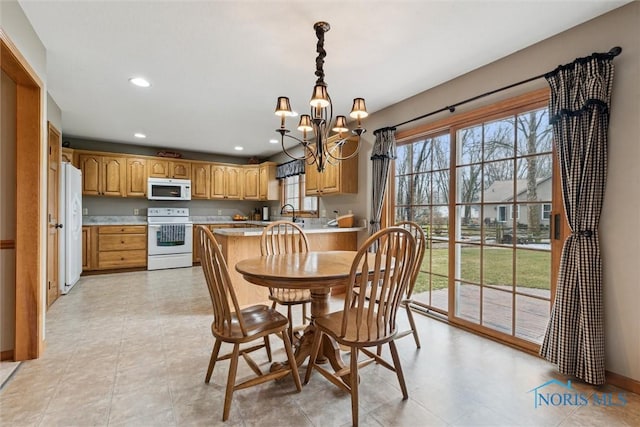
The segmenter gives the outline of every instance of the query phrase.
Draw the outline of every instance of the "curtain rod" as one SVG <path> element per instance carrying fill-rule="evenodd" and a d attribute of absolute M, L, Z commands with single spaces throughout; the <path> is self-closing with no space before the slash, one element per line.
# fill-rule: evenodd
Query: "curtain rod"
<path fill-rule="evenodd" d="M 447 110 L 452 113 L 455 112 L 456 107 L 499 92 L 545 77 L 549 72 L 539 75 L 490 91 L 484 93 L 459 102 L 422 115 L 395 125 L 375 130 L 374 135 L 381 131 L 389 129 L 394 129 L 397 127 L 402 126 L 415 121 L 420 120 Z M 622 48 L 617 46 L 612 48 L 608 53 L 595 53 L 590 56 L 604 56 L 612 58 L 617 56 L 621 53 Z M 578 58 L 572 62 L 585 60 L 587 58 Z"/>

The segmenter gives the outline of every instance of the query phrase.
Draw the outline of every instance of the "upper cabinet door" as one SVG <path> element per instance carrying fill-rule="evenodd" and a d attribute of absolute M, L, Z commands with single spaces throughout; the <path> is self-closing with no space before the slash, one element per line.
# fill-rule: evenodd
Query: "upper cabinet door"
<path fill-rule="evenodd" d="M 227 190 L 227 199 L 242 199 L 242 168 L 238 167 L 226 166 L 226 174 L 227 182 L 226 186 Z"/>
<path fill-rule="evenodd" d="M 206 199 L 210 198 L 210 175 L 211 177 L 210 166 L 208 163 L 202 163 L 192 162 L 191 167 L 191 194 L 192 198 L 201 199 Z"/>
<path fill-rule="evenodd" d="M 191 179 L 191 162 L 187 161 L 170 161 L 170 170 L 169 177 L 176 179 Z"/>
<path fill-rule="evenodd" d="M 191 162 L 187 161 L 179 161 L 159 159 L 149 160 L 149 177 L 162 178 L 187 179 L 191 179 Z"/>
<path fill-rule="evenodd" d="M 123 158 L 113 157 L 102 157 L 102 167 L 103 171 L 102 176 L 102 195 L 109 196 L 118 196 L 123 197 L 125 196 L 126 168 L 125 162 Z"/>
<path fill-rule="evenodd" d="M 265 201 L 270 200 L 279 200 L 278 181 L 276 178 L 276 170 L 277 164 L 272 162 L 266 162 L 259 165 L 259 200 Z"/>
<path fill-rule="evenodd" d="M 82 154 L 79 157 L 79 164 L 82 174 L 82 191 L 83 195 L 92 195 L 96 196 L 101 195 L 101 187 L 100 183 L 101 171 L 101 156 Z"/>
<path fill-rule="evenodd" d="M 211 165 L 211 198 L 216 199 L 224 199 L 226 195 L 225 184 L 225 166 L 216 164 Z"/>
<path fill-rule="evenodd" d="M 147 163 L 146 159 L 138 158 L 126 158 L 126 197 L 145 197 L 147 188 Z"/>
<path fill-rule="evenodd" d="M 148 161 L 148 176 L 156 178 L 169 178 L 169 160 L 153 159 Z"/>
<path fill-rule="evenodd" d="M 259 186 L 260 170 L 259 166 L 252 166 L 245 166 L 243 172 L 244 179 L 243 198 L 246 200 L 259 200 Z"/>
<path fill-rule="evenodd" d="M 242 198 L 242 167 L 237 167 L 224 164 L 211 164 L 211 199 L 232 199 L 236 200 Z"/>
<path fill-rule="evenodd" d="M 341 191 L 340 182 L 340 178 L 341 168 L 339 162 L 337 164 L 333 164 L 327 163 L 324 170 L 322 174 L 321 184 L 321 188 L 320 190 L 322 194 L 328 194 L 337 193 Z"/>

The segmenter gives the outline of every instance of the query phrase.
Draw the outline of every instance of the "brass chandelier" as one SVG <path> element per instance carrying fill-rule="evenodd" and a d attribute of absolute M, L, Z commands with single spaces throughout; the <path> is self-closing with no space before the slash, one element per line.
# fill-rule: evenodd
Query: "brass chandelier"
<path fill-rule="evenodd" d="M 317 78 L 310 101 L 310 114 L 301 114 L 297 129 L 303 133 L 302 140 L 289 134 L 290 130 L 285 128 L 285 117 L 294 116 L 288 97 L 278 97 L 275 114 L 281 118 L 280 128 L 275 130 L 281 135 L 281 144 L 283 152 L 294 160 L 305 160 L 307 164 L 311 165 L 315 164 L 319 172 L 323 172 L 327 163 L 334 164 L 338 161 L 349 159 L 358 154 L 361 136 L 366 130 L 361 125 L 361 119 L 368 116 L 364 98 L 354 98 L 350 117 L 357 120 L 357 127 L 350 132 L 357 137 L 357 145 L 354 152 L 346 156 L 342 156 L 342 147 L 349 138 L 346 116 L 337 115 L 333 129 L 329 126 L 333 120 L 333 108 L 324 77 L 323 65 L 326 54 L 324 47 L 324 34 L 331 28 L 327 22 L 316 22 L 314 28 L 318 40 L 317 45 L 316 69 L 315 74 Z M 285 146 L 285 136 L 298 142 L 297 147 L 301 147 L 304 153 L 301 157 L 291 154 Z M 331 129 L 338 135 L 337 141 L 329 146 L 328 141 Z M 310 142 L 308 136 L 312 137 L 314 141 Z"/>

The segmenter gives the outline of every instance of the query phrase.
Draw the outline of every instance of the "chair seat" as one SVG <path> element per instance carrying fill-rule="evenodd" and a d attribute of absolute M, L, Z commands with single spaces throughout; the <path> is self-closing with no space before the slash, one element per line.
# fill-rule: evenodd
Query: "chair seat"
<path fill-rule="evenodd" d="M 255 305 L 240 310 L 240 311 L 248 337 L 244 337 L 239 325 L 237 314 L 233 312 L 231 322 L 231 330 L 215 331 L 215 323 L 212 323 L 212 331 L 215 336 L 226 342 L 241 342 L 254 340 L 262 335 L 268 335 L 275 331 L 280 330 L 288 324 L 288 318 L 266 305 Z"/>
<path fill-rule="evenodd" d="M 271 295 L 268 297 L 272 300 L 282 305 L 306 303 L 311 301 L 311 295 L 310 290 L 306 289 L 290 289 L 274 288 Z"/>
<path fill-rule="evenodd" d="M 373 326 L 368 326 L 364 320 L 358 329 L 358 327 L 355 320 L 357 316 L 357 308 L 349 308 L 349 319 L 345 336 L 337 336 L 336 332 L 341 330 L 344 315 L 344 311 L 335 312 L 315 319 L 315 325 L 324 332 L 334 337 L 338 343 L 347 346 L 364 346 L 368 347 L 375 346 L 391 341 L 396 336 L 397 328 L 389 332 L 388 324 L 382 319 Z M 368 317 L 368 308 L 363 311 L 363 317 Z"/>

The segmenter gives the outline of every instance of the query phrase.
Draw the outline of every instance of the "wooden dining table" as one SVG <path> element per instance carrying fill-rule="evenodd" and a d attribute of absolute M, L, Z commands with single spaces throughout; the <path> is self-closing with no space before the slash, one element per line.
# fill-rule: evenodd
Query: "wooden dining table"
<path fill-rule="evenodd" d="M 297 344 L 295 356 L 299 367 L 310 354 L 315 332 L 314 319 L 329 313 L 329 299 L 331 287 L 347 284 L 352 264 L 357 252 L 353 251 L 322 251 L 314 252 L 272 255 L 251 258 L 239 261 L 234 268 L 249 282 L 260 286 L 293 289 L 309 289 L 311 293 L 311 323 L 305 328 L 304 333 Z M 329 362 L 335 371 L 342 369 L 346 366 L 340 356 L 340 348 L 334 340 L 325 335 L 322 342 L 317 361 L 323 363 Z M 271 369 L 279 369 L 279 365 L 275 362 Z"/>

